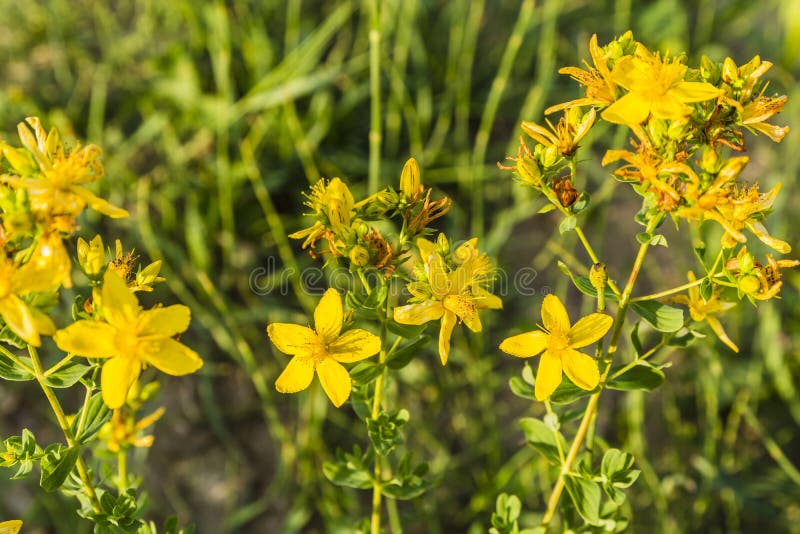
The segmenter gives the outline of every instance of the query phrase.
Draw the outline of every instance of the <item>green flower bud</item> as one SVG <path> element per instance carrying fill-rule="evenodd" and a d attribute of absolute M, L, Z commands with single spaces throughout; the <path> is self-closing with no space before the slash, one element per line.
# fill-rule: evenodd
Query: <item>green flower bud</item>
<path fill-rule="evenodd" d="M 350 250 L 349 254 L 349 258 L 352 264 L 359 267 L 363 267 L 369 263 L 370 259 L 369 251 L 364 247 L 360 245 L 356 245 Z"/>

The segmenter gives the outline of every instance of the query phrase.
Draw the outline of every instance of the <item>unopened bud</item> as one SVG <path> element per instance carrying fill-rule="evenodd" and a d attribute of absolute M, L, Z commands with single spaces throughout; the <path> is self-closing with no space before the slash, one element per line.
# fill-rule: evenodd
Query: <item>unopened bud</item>
<path fill-rule="evenodd" d="M 369 251 L 364 247 L 360 245 L 356 245 L 350 250 L 349 254 L 349 258 L 352 264 L 358 267 L 362 267 L 368 264 L 370 259 Z"/>
<path fill-rule="evenodd" d="M 419 166 L 415 158 L 412 157 L 407 160 L 401 173 L 400 184 L 400 189 L 402 193 L 409 197 L 413 196 L 419 189 L 421 185 L 421 175 Z"/>
<path fill-rule="evenodd" d="M 106 256 L 101 235 L 97 235 L 88 243 L 82 238 L 78 238 L 77 249 L 78 262 L 85 274 L 91 278 L 94 278 L 102 274 L 106 265 Z"/>
<path fill-rule="evenodd" d="M 590 270 L 589 278 L 592 285 L 599 293 L 604 290 L 608 281 L 608 273 L 606 265 L 603 263 L 598 262 L 598 263 L 593 264 Z"/>

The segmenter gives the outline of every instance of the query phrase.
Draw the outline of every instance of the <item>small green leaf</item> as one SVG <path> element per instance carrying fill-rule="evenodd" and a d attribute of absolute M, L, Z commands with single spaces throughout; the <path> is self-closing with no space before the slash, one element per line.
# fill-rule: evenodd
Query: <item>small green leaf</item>
<path fill-rule="evenodd" d="M 547 213 L 556 209 L 556 206 L 553 204 L 548 202 L 548 203 L 541 208 L 537 211 L 538 214 L 542 214 Z"/>
<path fill-rule="evenodd" d="M 559 231 L 561 235 L 568 232 L 574 230 L 577 224 L 577 218 L 573 215 L 572 215 L 565 218 L 560 222 L 559 227 Z"/>
<path fill-rule="evenodd" d="M 579 399 L 592 394 L 593 391 L 588 391 L 581 388 L 574 384 L 567 376 L 562 377 L 562 381 L 550 397 L 550 402 L 557 404 L 569 404 Z"/>
<path fill-rule="evenodd" d="M 73 419 L 70 426 L 72 434 L 76 436 L 76 440 L 81 444 L 86 443 L 90 440 L 111 417 L 112 412 L 103 401 L 101 393 L 96 393 L 91 398 L 86 408 L 86 412 L 84 426 L 78 436 L 78 426 L 79 422 L 83 416 L 83 410 L 79 411 Z"/>
<path fill-rule="evenodd" d="M 45 373 L 45 383 L 51 387 L 56 388 L 66 388 L 70 387 L 79 381 L 91 367 L 91 366 L 80 363 L 76 361 L 69 361 L 54 373 L 50 374 Z"/>
<path fill-rule="evenodd" d="M 529 445 L 541 453 L 552 465 L 559 465 L 561 461 L 558 451 L 558 447 L 554 433 L 543 421 L 533 418 L 520 418 L 519 424 Z M 567 445 L 562 435 L 558 433 L 562 451 L 566 450 Z"/>
<path fill-rule="evenodd" d="M 608 388 L 620 390 L 640 390 L 651 391 L 661 385 L 665 381 L 665 376 L 662 371 L 645 360 L 641 360 L 637 364 L 626 371 L 621 375 L 611 380 L 607 384 Z M 612 367 L 612 376 L 614 370 Z"/>
<path fill-rule="evenodd" d="M 596 298 L 597 296 L 597 292 L 587 277 L 574 274 L 565 263 L 558 261 L 558 266 L 561 271 L 568 276 L 569 276 L 576 288 L 584 294 Z M 604 292 L 607 299 L 614 301 L 618 301 L 618 297 L 610 288 L 606 287 Z"/>
<path fill-rule="evenodd" d="M 47 491 L 51 492 L 59 488 L 64 482 L 74 467 L 80 454 L 80 450 L 79 446 L 66 448 L 59 444 L 48 446 L 41 460 L 41 471 L 40 486 Z"/>
<path fill-rule="evenodd" d="M 641 322 L 637 321 L 631 331 L 630 336 L 631 341 L 637 355 L 637 356 L 641 356 L 643 353 L 643 349 L 641 341 L 639 337 L 638 331 L 640 323 Z"/>
<path fill-rule="evenodd" d="M 365 361 L 367 362 L 359 362 L 354 368 L 350 370 L 350 376 L 357 384 L 368 384 L 377 378 L 384 371 L 384 365 L 378 363 Z"/>
<path fill-rule="evenodd" d="M 395 414 L 390 414 L 386 412 L 381 412 L 376 419 L 369 418 L 366 420 L 368 435 L 375 451 L 381 456 L 386 456 L 399 445 L 404 441 L 400 430 L 409 420 L 409 412 L 405 409 L 401 409 Z"/>
<path fill-rule="evenodd" d="M 567 474 L 564 478 L 565 487 L 576 509 L 583 519 L 588 523 L 594 525 L 598 524 L 600 520 L 599 512 L 600 508 L 601 490 L 598 484 L 584 478 L 570 474 Z"/>
<path fill-rule="evenodd" d="M 388 330 L 396 335 L 409 339 L 417 339 L 422 335 L 428 324 L 416 325 L 401 324 L 391 319 L 386 322 Z"/>
<path fill-rule="evenodd" d="M 358 446 L 354 446 L 353 453 L 346 453 L 341 450 L 337 450 L 337 460 L 334 462 L 325 462 L 323 466 L 323 473 L 328 480 L 337 485 L 359 489 L 366 489 L 372 487 L 371 467 L 369 464 L 371 461 L 371 455 L 367 452 L 363 454 Z"/>
<path fill-rule="evenodd" d="M 526 382 L 518 376 L 513 376 L 509 381 L 509 386 L 513 394 L 519 397 L 530 400 L 535 400 L 534 389 L 533 385 Z"/>
<path fill-rule="evenodd" d="M 34 375 L 16 363 L 4 353 L 0 352 L 0 378 L 12 381 L 26 381 L 34 379 Z M 32 368 L 32 363 L 28 357 L 17 357 L 20 361 Z"/>
<path fill-rule="evenodd" d="M 396 370 L 404 368 L 413 358 L 419 354 L 423 347 L 427 345 L 431 339 L 430 336 L 423 335 L 411 343 L 397 350 L 390 354 L 386 362 L 387 367 L 391 369 Z"/>
<path fill-rule="evenodd" d="M 650 243 L 653 237 L 650 233 L 645 232 L 641 232 L 641 233 L 636 234 L 636 240 L 641 244 L 646 244 Z"/>
<path fill-rule="evenodd" d="M 665 236 L 661 234 L 655 234 L 650 241 L 650 245 L 653 246 L 659 246 L 668 247 L 668 242 Z"/>
<path fill-rule="evenodd" d="M 575 214 L 579 214 L 590 206 L 590 196 L 588 192 L 581 192 L 576 201 L 575 201 L 570 208 L 571 212 Z"/>
<path fill-rule="evenodd" d="M 641 301 L 632 302 L 630 308 L 658 331 L 663 332 L 675 332 L 681 329 L 684 324 L 684 312 L 679 308 L 672 307 L 654 300 L 645 300 Z"/>

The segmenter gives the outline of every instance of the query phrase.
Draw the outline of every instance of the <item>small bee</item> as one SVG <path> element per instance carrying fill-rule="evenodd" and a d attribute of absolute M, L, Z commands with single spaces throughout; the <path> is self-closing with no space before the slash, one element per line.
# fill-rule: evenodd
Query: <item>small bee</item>
<path fill-rule="evenodd" d="M 568 207 L 575 203 L 579 195 L 572 182 L 569 176 L 563 176 L 554 181 L 552 188 L 563 207 Z"/>

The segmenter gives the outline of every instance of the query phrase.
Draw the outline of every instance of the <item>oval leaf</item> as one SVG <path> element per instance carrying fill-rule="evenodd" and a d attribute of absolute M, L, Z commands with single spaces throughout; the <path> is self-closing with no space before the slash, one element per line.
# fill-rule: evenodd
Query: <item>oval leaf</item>
<path fill-rule="evenodd" d="M 653 300 L 631 302 L 630 308 L 658 331 L 663 332 L 675 332 L 681 329 L 684 324 L 684 314 L 683 310 Z"/>
<path fill-rule="evenodd" d="M 665 381 L 665 376 L 662 371 L 646 361 L 642 360 L 636 365 L 629 369 L 619 376 L 610 380 L 607 384 L 608 388 L 620 390 L 640 390 L 651 391 L 661 385 Z"/>

